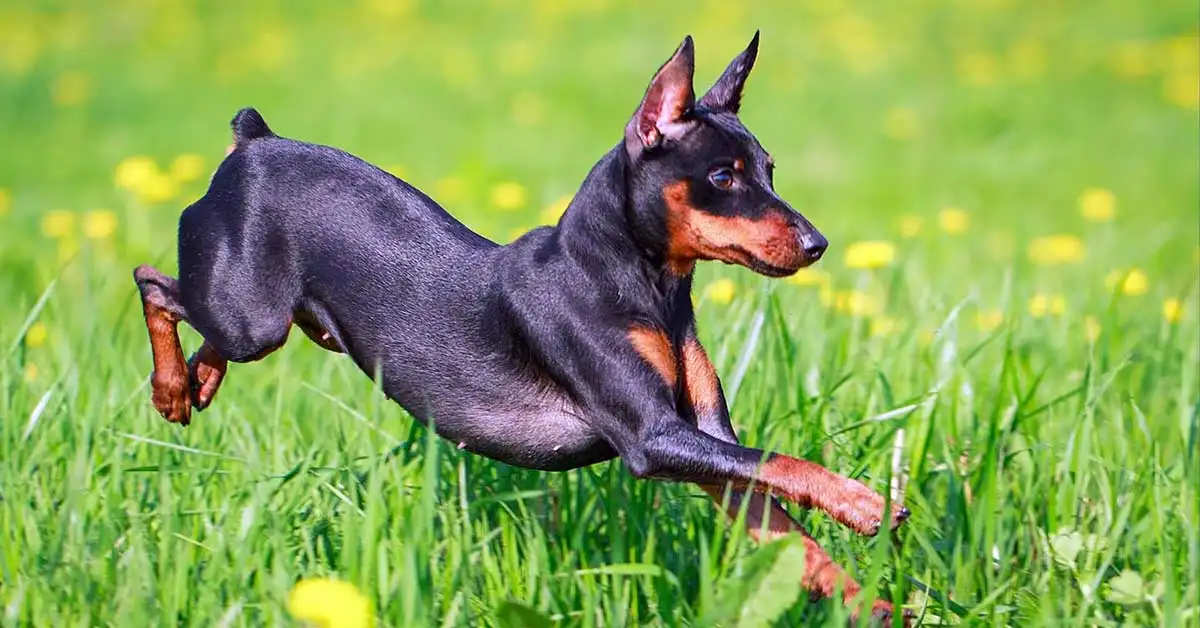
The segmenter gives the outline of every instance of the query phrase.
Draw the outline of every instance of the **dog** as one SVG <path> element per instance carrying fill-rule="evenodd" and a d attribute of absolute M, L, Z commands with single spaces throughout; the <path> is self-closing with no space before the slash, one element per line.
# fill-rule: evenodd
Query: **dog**
<path fill-rule="evenodd" d="M 770 277 L 784 277 L 820 260 L 829 243 L 812 224 L 773 191 L 773 159 L 738 119 L 743 88 L 757 56 L 759 33 L 706 93 L 697 100 L 693 90 L 694 52 L 690 35 L 656 73 L 618 143 L 594 165 L 556 226 L 539 227 L 503 247 L 473 232 L 413 186 L 343 151 L 277 136 L 255 109 L 242 109 L 232 121 L 234 145 L 216 171 L 206 194 L 182 212 L 178 233 L 178 281 L 145 264 L 134 270 L 153 355 L 152 403 L 166 420 L 184 425 L 211 403 L 231 363 L 258 361 L 284 344 L 294 324 L 320 347 L 347 355 L 405 410 L 462 449 L 511 465 L 550 472 L 574 469 L 619 457 L 634 477 L 697 484 L 734 517 L 748 498 L 746 519 L 754 539 L 800 533 L 807 553 L 801 583 L 816 596 L 842 595 L 848 605 L 862 590 L 772 497 L 819 509 L 863 535 L 898 526 L 911 514 L 858 481 L 835 474 L 816 463 L 739 445 L 718 375 L 698 339 L 691 295 L 695 263 L 709 259 L 739 265 Z M 187 321 L 203 338 L 202 346 L 186 362 L 178 335 L 178 323 Z M 889 625 L 896 613 L 881 599 L 870 611 Z"/>

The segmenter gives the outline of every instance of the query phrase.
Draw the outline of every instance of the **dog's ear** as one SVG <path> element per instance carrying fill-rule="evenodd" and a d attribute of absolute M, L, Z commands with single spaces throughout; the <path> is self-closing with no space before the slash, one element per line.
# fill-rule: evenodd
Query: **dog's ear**
<path fill-rule="evenodd" d="M 699 104 L 705 108 L 727 111 L 734 114 L 738 113 L 740 105 L 743 88 L 756 60 L 759 40 L 759 33 L 757 30 L 747 49 L 734 59 L 721 76 L 701 99 Z"/>
<path fill-rule="evenodd" d="M 683 41 L 671 58 L 659 69 L 647 89 L 643 100 L 626 127 L 626 146 L 633 156 L 645 149 L 657 146 L 663 138 L 677 139 L 683 136 L 695 123 L 688 119 L 695 103 L 693 87 L 694 59 L 693 41 L 689 34 Z"/>

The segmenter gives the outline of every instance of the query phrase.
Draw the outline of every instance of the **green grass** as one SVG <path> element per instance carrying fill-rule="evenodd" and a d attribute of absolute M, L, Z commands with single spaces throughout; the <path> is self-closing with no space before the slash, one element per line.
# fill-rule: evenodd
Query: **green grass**
<path fill-rule="evenodd" d="M 634 481 L 618 462 L 562 474 L 527 472 L 463 454 L 417 426 L 351 365 L 300 338 L 259 364 L 234 367 L 215 405 L 185 430 L 164 423 L 149 406 L 149 352 L 130 269 L 144 261 L 174 270 L 174 220 L 205 182 L 187 182 L 171 200 L 152 204 L 112 185 L 117 163 L 143 153 L 165 165 L 182 152 L 200 154 L 211 170 L 228 142 L 227 122 L 238 106 L 255 105 L 283 135 L 335 145 L 385 166 L 396 165 L 474 228 L 501 240 L 540 222 L 542 209 L 574 190 L 594 160 L 615 143 L 649 76 L 687 32 L 696 37 L 701 90 L 761 26 L 764 40 L 742 116 L 778 161 L 777 189 L 830 237 L 824 288 L 763 279 L 740 269 L 703 265 L 697 278 L 699 329 L 731 396 L 734 421 L 745 442 L 814 459 L 883 491 L 895 478 L 913 515 L 896 540 L 859 538 L 818 513 L 798 513 L 825 547 L 872 591 L 910 607 L 931 624 L 1048 625 L 1200 625 L 1200 551 L 1197 281 L 1200 174 L 1195 5 L 1189 2 L 983 3 L 706 2 L 676 3 L 430 2 L 191 4 L 122 0 L 96 4 L 44 2 L 0 4 L 0 295 L 0 616 L 6 626 L 293 625 L 283 604 L 299 577 L 336 574 L 369 595 L 382 626 L 521 624 L 517 601 L 563 626 L 756 625 L 744 612 L 756 608 L 780 625 L 844 623 L 842 608 L 796 596 L 800 567 L 788 548 L 758 549 L 691 487 Z M 1074 234 L 1087 250 L 1081 261 L 1051 267 L 1031 263 L 1028 248 L 1049 234 Z M 873 272 L 847 269 L 843 253 L 859 239 L 894 242 L 897 260 Z M 1116 218 L 1103 224 L 1083 220 L 1076 199 L 1092 186 L 1114 193 Z M 525 202 L 506 212 L 491 203 L 492 187 L 507 180 L 524 186 Z M 111 210 L 118 223 L 111 237 L 86 238 L 87 211 Z M 1113 292 L 1105 278 L 1134 268 L 1146 279 L 1143 294 Z M 939 231 L 938 212 L 953 205 L 970 217 L 962 234 Z M 1066 312 L 1035 317 L 1028 305 L 1036 295 L 1061 299 Z M 736 282 L 731 303 L 704 289 L 723 278 Z M 1163 318 L 1166 299 L 1181 300 L 1181 320 Z M 901 223 L 920 219 L 920 234 L 901 238 Z"/>

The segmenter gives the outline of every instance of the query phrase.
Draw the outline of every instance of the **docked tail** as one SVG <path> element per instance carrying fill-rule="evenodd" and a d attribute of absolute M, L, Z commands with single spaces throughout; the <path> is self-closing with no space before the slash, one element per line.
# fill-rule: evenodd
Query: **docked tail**
<path fill-rule="evenodd" d="M 258 111 L 253 108 L 248 107 L 240 110 L 231 121 L 234 142 L 231 150 L 257 138 L 276 137 Z"/>

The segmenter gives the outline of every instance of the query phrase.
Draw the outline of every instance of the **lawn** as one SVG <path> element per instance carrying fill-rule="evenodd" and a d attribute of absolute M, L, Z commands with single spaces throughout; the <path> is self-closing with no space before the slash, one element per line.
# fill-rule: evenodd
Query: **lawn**
<path fill-rule="evenodd" d="M 842 0 L 689 3 L 543 0 L 200 3 L 146 0 L 83 3 L 38 1 L 0 3 L 0 547 L 0 618 L 10 626 L 292 626 L 287 594 L 302 577 L 350 581 L 367 597 L 378 626 L 845 625 L 845 609 L 799 595 L 800 566 L 786 544 L 759 549 L 694 487 L 637 481 L 617 462 L 555 475 L 525 471 L 464 454 L 417 425 L 352 366 L 295 334 L 285 349 L 254 365 L 234 365 L 216 403 L 185 430 L 162 421 L 149 404 L 149 347 L 130 270 L 141 262 L 175 272 L 175 225 L 180 210 L 200 194 L 229 142 L 228 121 L 240 106 L 255 105 L 281 135 L 338 146 L 407 178 L 484 235 L 503 242 L 538 224 L 552 223 L 591 165 L 617 141 L 651 74 L 688 32 L 696 38 L 698 91 L 762 28 L 760 60 L 747 88 L 742 117 L 776 159 L 776 189 L 830 238 L 827 259 L 790 279 L 772 280 L 716 263 L 699 267 L 695 295 L 700 333 L 722 378 L 739 434 L 747 444 L 807 457 L 901 497 L 915 514 L 894 538 L 862 539 L 819 513 L 797 512 L 819 541 L 875 595 L 903 604 L 928 625 L 1200 625 L 1200 325 L 1200 18 L 1192 1 L 850 3 Z"/>

